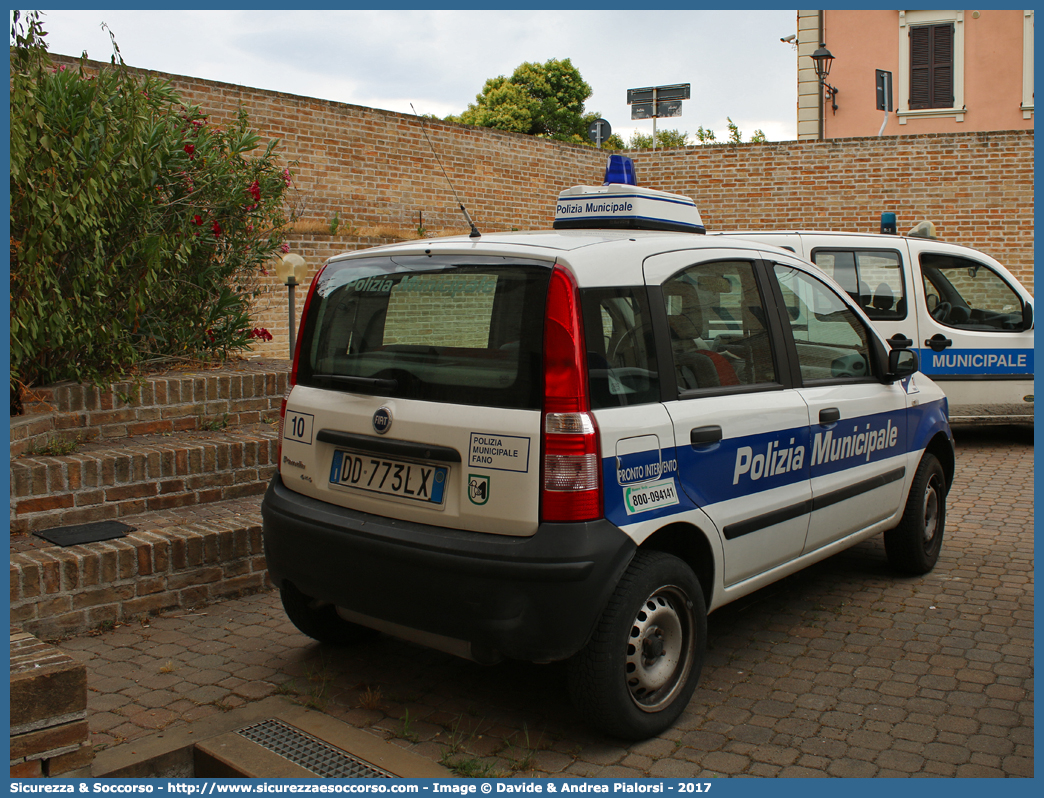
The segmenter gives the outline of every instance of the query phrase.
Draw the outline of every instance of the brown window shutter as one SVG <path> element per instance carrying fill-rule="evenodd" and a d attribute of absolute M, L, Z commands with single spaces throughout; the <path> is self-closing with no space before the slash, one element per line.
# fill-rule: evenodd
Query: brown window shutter
<path fill-rule="evenodd" d="M 952 24 L 914 27 L 910 29 L 910 83 L 909 106 L 911 110 L 933 108 L 949 108 L 953 106 L 953 77 L 954 73 L 953 50 L 954 28 Z"/>
<path fill-rule="evenodd" d="M 938 25 L 933 27 L 932 58 L 933 65 L 932 74 L 932 108 L 949 108 L 953 106 L 954 44 L 954 32 L 953 25 Z"/>
<path fill-rule="evenodd" d="M 911 71 L 909 101 L 910 110 L 931 108 L 931 70 L 930 27 L 914 27 L 909 30 L 910 42 L 910 65 Z"/>

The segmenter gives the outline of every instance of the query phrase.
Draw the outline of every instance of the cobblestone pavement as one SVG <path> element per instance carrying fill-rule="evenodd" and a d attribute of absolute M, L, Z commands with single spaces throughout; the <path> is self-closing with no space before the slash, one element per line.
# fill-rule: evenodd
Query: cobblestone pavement
<path fill-rule="evenodd" d="M 1033 776 L 1033 431 L 998 428 L 957 432 L 959 469 L 949 498 L 947 538 L 939 565 L 927 577 L 899 578 L 889 571 L 880 539 L 864 543 L 711 614 L 708 652 L 700 687 L 677 726 L 658 738 L 630 745 L 593 735 L 575 721 L 566 696 L 563 667 L 510 663 L 488 668 L 388 638 L 354 649 L 323 648 L 298 633 L 284 617 L 276 593 L 264 593 L 63 641 L 60 647 L 89 664 L 89 723 L 96 746 L 117 744 L 275 694 L 295 694 L 300 701 L 449 766 L 462 775 L 689 776 L 933 776 L 984 777 Z"/>

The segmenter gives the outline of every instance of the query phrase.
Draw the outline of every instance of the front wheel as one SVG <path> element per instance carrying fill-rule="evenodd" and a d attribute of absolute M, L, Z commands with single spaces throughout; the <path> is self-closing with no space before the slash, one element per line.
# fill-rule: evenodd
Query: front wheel
<path fill-rule="evenodd" d="M 597 729 L 623 739 L 646 739 L 670 728 L 689 702 L 698 680 L 706 650 L 706 609 L 702 590 L 691 568 L 676 556 L 656 551 L 638 551 L 618 585 L 585 648 L 568 662 L 568 677 L 571 696 L 582 718 Z"/>
<path fill-rule="evenodd" d="M 928 573 L 935 565 L 940 554 L 945 526 L 947 485 L 944 470 L 936 457 L 926 451 L 917 469 L 902 518 L 898 525 L 884 534 L 886 554 L 891 565 L 901 571 L 914 574 Z"/>

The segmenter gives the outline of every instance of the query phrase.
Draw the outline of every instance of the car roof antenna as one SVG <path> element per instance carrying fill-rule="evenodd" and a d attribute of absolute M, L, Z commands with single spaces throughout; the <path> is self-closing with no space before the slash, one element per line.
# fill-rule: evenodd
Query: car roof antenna
<path fill-rule="evenodd" d="M 461 211 L 470 227 L 469 238 L 477 238 L 481 236 L 479 232 L 456 192 L 455 188 L 446 171 L 427 133 L 423 118 L 417 113 L 412 103 L 409 104 L 414 113 L 420 120 L 423 134 L 444 175 L 448 182 Z"/>

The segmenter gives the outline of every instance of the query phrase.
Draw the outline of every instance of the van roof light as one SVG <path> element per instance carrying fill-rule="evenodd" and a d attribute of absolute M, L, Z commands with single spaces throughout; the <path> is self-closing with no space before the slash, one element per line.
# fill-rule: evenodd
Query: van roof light
<path fill-rule="evenodd" d="M 605 181 L 602 186 L 576 186 L 559 192 L 553 229 L 615 229 L 676 231 L 703 234 L 706 230 L 694 201 L 689 197 L 638 186 L 633 162 L 628 156 L 610 155 L 606 166 Z"/>
<path fill-rule="evenodd" d="M 893 235 L 897 234 L 897 221 L 896 214 L 892 212 L 884 212 L 881 214 L 880 229 L 881 234 L 889 234 Z"/>
<path fill-rule="evenodd" d="M 637 180 L 633 160 L 625 156 L 613 154 L 609 156 L 605 172 L 603 185 L 618 184 L 637 186 Z"/>

